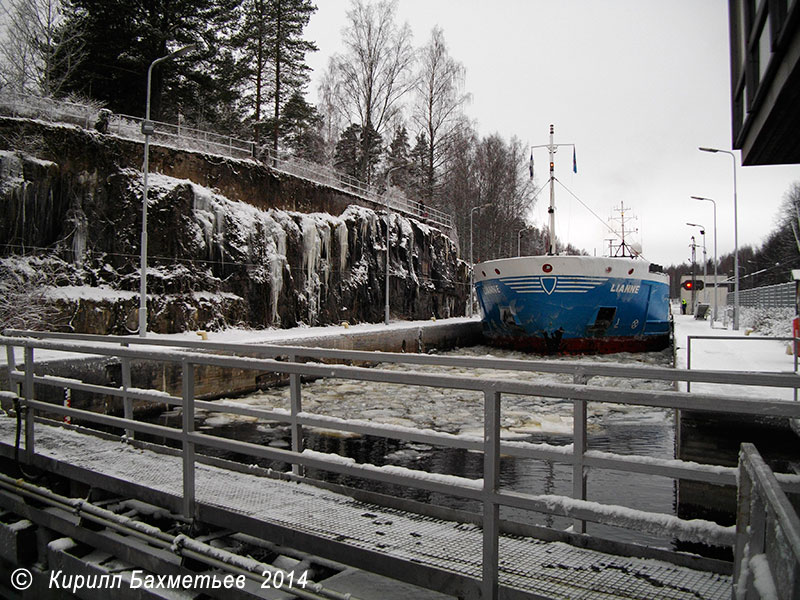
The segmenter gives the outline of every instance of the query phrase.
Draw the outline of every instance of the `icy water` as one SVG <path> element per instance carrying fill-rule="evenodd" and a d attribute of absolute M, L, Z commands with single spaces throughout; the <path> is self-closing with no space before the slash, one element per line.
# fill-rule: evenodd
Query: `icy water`
<path fill-rule="evenodd" d="M 482 437 L 483 396 L 478 392 L 335 380 L 321 380 L 302 385 L 303 411 L 312 413 Z M 482 475 L 482 454 L 413 443 L 313 429 L 305 429 L 305 448 L 344 455 L 374 465 L 395 465 L 434 472 L 476 478 Z M 588 449 L 663 458 L 674 458 L 674 412 L 667 410 L 592 403 L 588 405 Z M 572 444 L 572 403 L 538 397 L 507 396 L 502 402 L 502 438 L 560 445 Z M 675 481 L 669 478 L 591 469 L 587 479 L 588 500 L 675 515 Z M 501 485 L 506 489 L 530 493 L 570 495 L 572 488 L 572 466 L 504 456 L 501 461 Z M 290 447 L 289 426 L 230 414 L 198 412 L 196 427 L 201 431 L 230 438 L 282 448 Z M 480 512 L 478 504 L 429 492 L 357 480 L 331 474 L 312 472 L 310 476 L 438 504 Z M 566 375 L 382 364 L 381 369 L 432 372 L 530 381 L 571 383 L 571 375 Z M 550 360 L 654 365 L 667 366 L 672 362 L 670 352 L 579 357 L 559 357 Z M 289 409 L 289 388 L 278 388 L 225 400 L 267 409 Z M 588 523 L 588 532 L 617 539 L 667 547 L 671 541 Z M 571 524 L 570 520 L 506 508 L 502 517 L 565 529 Z M 671 389 L 671 383 L 596 377 L 589 383 L 627 389 Z M 446 353 L 451 355 L 527 359 L 530 355 L 481 346 Z M 158 419 L 161 423 L 173 421 L 179 414 L 171 411 Z M 286 470 L 288 466 L 260 462 L 264 466 Z"/>

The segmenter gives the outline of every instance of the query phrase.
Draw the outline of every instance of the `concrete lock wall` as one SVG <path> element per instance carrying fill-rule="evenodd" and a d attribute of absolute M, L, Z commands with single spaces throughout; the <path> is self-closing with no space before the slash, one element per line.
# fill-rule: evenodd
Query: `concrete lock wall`
<path fill-rule="evenodd" d="M 394 324 L 389 328 L 377 328 L 372 331 L 349 331 L 343 327 L 315 337 L 305 337 L 268 342 L 275 345 L 312 347 L 383 352 L 422 352 L 450 350 L 457 347 L 474 345 L 482 342 L 481 325 L 479 320 L 458 319 L 450 322 L 444 321 L 425 323 L 413 322 L 406 326 Z M 209 399 L 246 394 L 260 389 L 288 383 L 288 377 L 273 373 L 203 365 L 195 367 L 195 395 L 199 398 Z M 91 357 L 80 359 L 58 360 L 35 364 L 35 372 L 77 379 L 90 383 L 115 386 L 122 386 L 122 367 L 119 359 Z M 146 389 L 158 389 L 176 397 L 181 395 L 182 367 L 180 362 L 137 361 L 131 363 L 131 386 Z M 122 399 L 76 391 L 70 395 L 71 406 L 112 414 L 122 414 Z M 36 385 L 34 394 L 37 399 L 62 405 L 66 398 L 62 389 Z M 155 405 L 151 402 L 134 401 L 134 413 L 162 411 L 166 404 Z M 0 375 L 1 389 L 8 389 L 8 371 L 2 368 Z M 380 356 L 376 354 L 374 362 L 380 362 Z"/>

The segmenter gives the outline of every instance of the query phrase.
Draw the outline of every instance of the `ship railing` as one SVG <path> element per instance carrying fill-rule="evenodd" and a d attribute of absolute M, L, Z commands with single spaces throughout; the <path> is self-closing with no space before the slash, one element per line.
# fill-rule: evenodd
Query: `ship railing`
<path fill-rule="evenodd" d="M 774 598 L 800 598 L 800 519 L 769 466 L 765 462 L 752 443 L 743 443 L 740 450 L 736 532 L 735 561 L 732 598 L 747 600 Z"/>
<path fill-rule="evenodd" d="M 537 536 L 647 556 L 730 574 L 731 563 L 627 543 L 618 543 L 585 534 L 587 522 L 625 528 L 670 539 L 726 547 L 735 545 L 735 529 L 712 522 L 632 509 L 624 506 L 587 501 L 587 469 L 621 471 L 736 487 L 737 469 L 680 460 L 616 454 L 589 450 L 587 443 L 587 403 L 597 403 L 792 418 L 800 418 L 800 405 L 791 401 L 752 399 L 748 397 L 594 386 L 587 385 L 591 377 L 636 378 L 731 383 L 797 388 L 798 375 L 790 373 L 737 374 L 652 367 L 468 358 L 332 350 L 300 347 L 243 345 L 168 339 L 7 331 L 0 341 L 6 348 L 10 389 L 25 420 L 23 460 L 36 461 L 35 429 L 36 415 L 54 415 L 119 429 L 132 444 L 137 433 L 179 441 L 183 458 L 183 511 L 190 519 L 196 512 L 194 475 L 196 463 L 206 460 L 196 449 L 205 447 L 292 466 L 293 477 L 304 479 L 304 469 L 313 469 L 458 497 L 477 502 L 482 508 L 476 519 L 483 532 L 483 569 L 480 583 L 464 576 L 463 584 L 480 586 L 482 598 L 498 598 L 499 535 L 518 526 L 498 517 L 501 506 L 572 519 L 572 533 L 537 527 Z M 470 436 L 350 419 L 339 419 L 306 411 L 303 405 L 303 379 L 328 378 L 440 389 L 447 388 L 471 391 L 482 397 L 483 436 Z M 303 428 L 313 427 L 477 452 L 483 454 L 483 475 L 477 479 L 426 471 L 361 463 L 338 455 L 311 451 L 303 446 Z M 196 373 L 205 368 L 237 370 L 284 375 L 290 382 L 287 408 L 266 410 L 231 401 L 204 401 L 195 396 Z M 501 440 L 502 407 L 512 407 L 519 396 L 534 396 L 550 402 L 571 401 L 573 408 L 573 444 L 566 445 Z M 290 449 L 268 447 L 194 431 L 196 410 L 246 416 L 290 425 Z M 572 495 L 534 494 L 504 488 L 499 481 L 501 455 L 572 465 Z M 35 352 L 44 350 L 117 359 L 121 365 L 121 385 L 112 386 L 38 373 Z M 123 400 L 122 418 L 39 400 L 45 388 L 55 388 L 66 397 L 74 391 Z M 132 362 L 153 361 L 175 369 L 180 389 L 165 391 L 133 387 Z M 495 370 L 496 376 L 433 374 L 420 370 L 403 371 L 325 363 L 315 361 L 359 362 L 378 362 L 446 365 Z M 181 430 L 135 420 L 133 401 L 181 407 L 183 418 Z M 516 382 L 507 372 L 514 370 L 571 373 L 573 383 Z M 800 476 L 780 473 L 776 477 L 784 491 L 800 493 Z M 23 361 L 17 364 L 15 348 L 23 349 Z"/>

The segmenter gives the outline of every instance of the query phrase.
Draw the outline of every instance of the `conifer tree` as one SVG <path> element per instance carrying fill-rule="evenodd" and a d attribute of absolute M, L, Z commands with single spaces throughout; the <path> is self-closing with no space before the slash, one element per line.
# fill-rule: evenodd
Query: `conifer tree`
<path fill-rule="evenodd" d="M 408 187 L 409 173 L 409 157 L 410 149 L 408 139 L 408 133 L 405 125 L 398 125 L 395 129 L 393 137 L 388 149 L 387 158 L 386 173 L 391 172 L 391 184 L 405 191 Z"/>
<path fill-rule="evenodd" d="M 361 163 L 361 126 L 354 123 L 345 128 L 337 143 L 334 158 L 334 165 L 339 172 L 354 178 L 358 179 Z"/>
<path fill-rule="evenodd" d="M 175 118 L 179 110 L 191 116 L 202 115 L 208 121 L 214 121 L 221 110 L 215 81 L 208 76 L 219 50 L 227 43 L 232 19 L 236 18 L 236 0 L 71 0 L 66 18 L 66 26 L 80 25 L 84 32 L 83 43 L 85 58 L 78 69 L 66 79 L 64 92 L 75 92 L 103 102 L 114 112 L 138 116 L 144 114 L 147 72 L 151 62 L 187 44 L 199 44 L 198 49 L 185 59 L 160 64 L 153 72 L 151 86 L 151 118 L 156 119 Z"/>
<path fill-rule="evenodd" d="M 281 126 L 281 134 L 285 140 L 286 144 L 296 156 L 316 162 L 324 162 L 325 156 L 324 142 L 319 131 L 322 125 L 322 119 L 317 112 L 314 106 L 308 103 L 299 91 L 295 91 L 286 103 L 283 109 L 283 114 L 280 120 Z"/>
<path fill-rule="evenodd" d="M 417 135 L 414 147 L 411 151 L 409 158 L 409 192 L 414 196 L 422 198 L 425 192 L 429 187 L 429 181 L 427 177 L 428 171 L 426 166 L 430 147 L 426 133 L 423 131 Z"/>
<path fill-rule="evenodd" d="M 281 118 L 285 105 L 295 93 L 302 92 L 309 79 L 309 68 L 305 61 L 305 55 L 317 49 L 314 43 L 303 39 L 303 32 L 316 8 L 309 0 L 247 0 L 243 6 L 244 19 L 240 37 L 244 52 L 242 61 L 250 65 L 250 75 L 254 89 L 253 109 L 256 126 L 256 141 L 258 141 L 262 122 L 269 128 L 272 148 L 277 151 L 283 128 Z M 268 100 L 272 101 L 272 115 L 270 119 L 263 119 L 262 112 Z"/>

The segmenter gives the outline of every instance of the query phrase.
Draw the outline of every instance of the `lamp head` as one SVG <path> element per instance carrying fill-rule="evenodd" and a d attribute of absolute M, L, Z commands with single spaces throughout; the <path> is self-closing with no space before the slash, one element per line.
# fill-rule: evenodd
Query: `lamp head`
<path fill-rule="evenodd" d="M 198 46 L 195 44 L 190 44 L 185 46 L 174 52 L 169 55 L 170 58 L 177 58 L 185 55 L 194 50 Z"/>
<path fill-rule="evenodd" d="M 698 149 L 701 151 L 714 153 L 718 153 L 719 151 L 719 149 L 704 147 L 699 147 Z"/>

